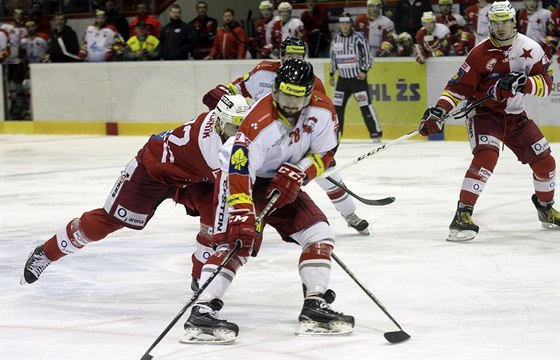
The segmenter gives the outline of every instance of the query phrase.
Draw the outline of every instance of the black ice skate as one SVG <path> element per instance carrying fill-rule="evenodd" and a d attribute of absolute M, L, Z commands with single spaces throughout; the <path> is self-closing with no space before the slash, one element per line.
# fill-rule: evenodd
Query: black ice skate
<path fill-rule="evenodd" d="M 32 251 L 28 258 L 24 268 L 24 272 L 20 280 L 20 285 L 31 284 L 36 282 L 44 270 L 51 264 L 51 260 L 47 258 L 44 252 L 43 245 L 40 245 Z"/>
<path fill-rule="evenodd" d="M 185 334 L 179 341 L 183 343 L 206 344 L 227 344 L 234 341 L 239 332 L 239 327 L 235 324 L 224 320 L 216 319 L 217 313 L 223 306 L 223 302 L 218 299 L 214 299 L 210 302 L 197 303 L 193 307 L 191 313 L 184 326 L 185 330 Z"/>
<path fill-rule="evenodd" d="M 560 212 L 553 208 L 552 206 L 554 203 L 553 201 L 545 206 L 541 206 L 535 194 L 533 194 L 531 199 L 538 212 L 538 217 L 541 222 L 541 227 L 549 229 L 556 229 L 560 228 Z"/>
<path fill-rule="evenodd" d="M 369 235 L 369 231 L 368 228 L 369 224 L 366 220 L 362 219 L 359 217 L 354 213 L 353 213 L 349 215 L 345 217 L 344 217 L 347 222 L 348 227 L 354 228 L 356 230 L 361 234 L 365 235 Z"/>
<path fill-rule="evenodd" d="M 336 312 L 330 308 L 330 304 L 335 300 L 335 293 L 329 289 L 322 295 L 310 295 L 305 298 L 303 307 L 299 317 L 299 326 L 295 333 L 297 335 L 344 335 L 352 332 L 354 325 L 354 317 Z"/>
<path fill-rule="evenodd" d="M 453 242 L 468 241 L 474 239 L 480 228 L 474 223 L 472 219 L 473 207 L 469 206 L 466 206 L 462 208 L 457 208 L 455 215 L 449 227 L 450 232 L 447 238 L 447 241 L 455 241 Z"/>

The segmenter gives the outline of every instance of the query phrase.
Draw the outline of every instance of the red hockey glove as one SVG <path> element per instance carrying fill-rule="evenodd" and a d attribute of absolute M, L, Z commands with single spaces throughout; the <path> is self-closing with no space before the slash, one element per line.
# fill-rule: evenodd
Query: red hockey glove
<path fill-rule="evenodd" d="M 254 212 L 246 209 L 237 209 L 229 212 L 228 229 L 228 242 L 231 248 L 233 248 L 238 240 L 241 241 L 242 246 L 238 253 L 239 256 L 244 256 L 244 257 L 252 255 L 254 250 L 255 240 L 257 236 L 256 231 L 256 218 Z"/>
<path fill-rule="evenodd" d="M 494 100 L 500 102 L 507 98 L 514 97 L 517 93 L 522 92 L 528 77 L 524 74 L 519 72 L 513 72 L 508 74 L 500 79 L 488 90 L 490 96 L 491 94 Z"/>
<path fill-rule="evenodd" d="M 215 109 L 218 103 L 222 96 L 230 93 L 227 87 L 223 85 L 218 85 L 217 87 L 211 90 L 205 94 L 202 100 L 203 104 L 205 105 L 211 110 Z"/>
<path fill-rule="evenodd" d="M 443 128 L 443 124 L 441 120 L 445 112 L 440 108 L 432 107 L 427 109 L 423 115 L 418 128 L 419 132 L 422 136 L 426 136 L 442 132 Z"/>
<path fill-rule="evenodd" d="M 272 51 L 272 47 L 271 45 L 267 45 L 263 47 L 262 46 L 260 53 L 260 58 L 270 58 Z"/>
<path fill-rule="evenodd" d="M 87 56 L 87 51 L 83 49 L 81 49 L 78 54 L 78 58 L 79 57 L 81 61 L 85 61 L 85 60 Z"/>
<path fill-rule="evenodd" d="M 109 62 L 112 61 L 113 61 L 115 53 L 114 51 L 110 50 L 105 53 L 105 61 Z"/>
<path fill-rule="evenodd" d="M 301 186 L 306 176 L 304 172 L 295 165 L 289 163 L 285 163 L 279 168 L 277 173 L 271 181 L 266 193 L 268 199 L 276 188 L 280 191 L 280 196 L 274 207 L 276 208 L 280 208 L 295 201 L 300 191 Z"/>
<path fill-rule="evenodd" d="M 454 49 L 455 53 L 456 56 L 460 56 L 465 55 L 465 43 L 458 41 L 453 44 Z"/>

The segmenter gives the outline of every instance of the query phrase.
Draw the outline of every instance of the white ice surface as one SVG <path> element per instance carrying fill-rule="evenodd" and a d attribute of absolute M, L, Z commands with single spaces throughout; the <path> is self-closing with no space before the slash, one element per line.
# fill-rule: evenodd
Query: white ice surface
<path fill-rule="evenodd" d="M 408 342 L 392 346 L 385 341 L 382 333 L 398 329 L 333 261 L 331 287 L 338 293 L 333 308 L 356 316 L 355 333 L 344 337 L 298 337 L 293 334 L 302 302 L 301 287 L 297 271 L 298 247 L 284 242 L 269 228 L 259 255 L 242 268 L 224 299 L 225 305 L 219 316 L 239 324 L 240 335 L 234 344 L 225 346 L 203 346 L 179 344 L 184 316 L 152 352 L 155 359 L 504 359 L 560 359 L 560 231 L 542 229 L 530 199 L 533 189 L 530 168 L 517 162 L 510 150 L 505 150 L 475 209 L 474 220 L 482 228 L 476 239 L 467 243 L 445 242 L 464 173 L 471 159 L 467 142 L 407 142 L 388 149 L 344 171 L 343 176 L 348 187 L 361 196 L 376 198 L 395 195 L 396 203 L 378 208 L 357 203 L 357 214 L 370 222 L 371 236 L 361 236 L 349 229 L 319 187 L 312 183 L 307 190 L 329 217 L 337 235 L 336 253 L 412 337 Z M 182 208 L 165 201 L 144 231 L 124 229 L 50 266 L 35 285 L 19 286 L 19 279 L 29 252 L 83 212 L 103 206 L 106 195 L 121 171 L 147 139 L 142 137 L 34 136 L 0 135 L 0 179 L 1 225 L 0 244 L 1 278 L 0 359 L 139 359 L 190 298 L 190 260 L 199 219 L 186 217 Z M 343 142 L 336 158 L 341 165 L 379 146 L 363 142 Z M 560 143 L 551 146 L 560 165 Z"/>

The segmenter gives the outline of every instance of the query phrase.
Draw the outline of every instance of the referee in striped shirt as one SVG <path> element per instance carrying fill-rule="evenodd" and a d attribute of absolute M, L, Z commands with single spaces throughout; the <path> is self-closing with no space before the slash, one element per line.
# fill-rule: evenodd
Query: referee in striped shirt
<path fill-rule="evenodd" d="M 338 69 L 339 74 L 334 93 L 333 101 L 339 122 L 341 131 L 343 130 L 344 120 L 344 113 L 349 97 L 353 94 L 360 109 L 371 138 L 375 142 L 381 141 L 382 132 L 380 123 L 372 105 L 367 80 L 367 72 L 371 67 L 373 63 L 373 57 L 367 40 L 361 33 L 353 31 L 353 23 L 349 13 L 343 13 L 339 19 L 340 31 L 331 43 L 330 56 L 330 85 L 334 87 L 335 83 L 334 74 Z"/>

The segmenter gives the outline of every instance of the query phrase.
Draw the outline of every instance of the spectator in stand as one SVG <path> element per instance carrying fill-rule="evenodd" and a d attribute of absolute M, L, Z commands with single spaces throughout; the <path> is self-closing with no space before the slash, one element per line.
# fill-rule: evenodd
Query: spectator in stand
<path fill-rule="evenodd" d="M 128 22 L 126 18 L 123 13 L 119 12 L 115 7 L 115 2 L 112 0 L 106 0 L 104 4 L 104 8 L 106 15 L 106 23 L 115 26 L 117 30 L 124 40 L 127 41 L 130 35 L 129 26 Z"/>
<path fill-rule="evenodd" d="M 187 60 L 190 54 L 194 48 L 196 35 L 194 29 L 188 24 L 182 21 L 181 16 L 181 6 L 174 4 L 170 6 L 169 15 L 170 21 L 162 28 L 160 42 L 162 60 Z"/>
<path fill-rule="evenodd" d="M 25 53 L 23 45 L 23 39 L 27 37 L 27 30 L 23 21 L 23 9 L 19 8 L 15 8 L 13 12 L 13 22 L 9 23 L 5 23 L 0 26 L 0 29 L 4 30 L 9 36 L 10 48 L 10 54 L 4 61 L 8 68 L 8 84 L 7 89 L 9 97 L 8 106 L 8 114 L 9 120 L 22 120 L 24 111 L 24 95 L 22 83 L 25 77 L 26 70 L 25 57 Z"/>
<path fill-rule="evenodd" d="M 62 12 L 65 13 L 77 13 L 88 12 L 89 10 L 89 0 L 63 0 L 62 3 Z"/>
<path fill-rule="evenodd" d="M 436 18 L 433 12 L 425 12 L 421 19 L 423 27 L 416 33 L 416 42 L 419 48 L 418 54 L 415 61 L 420 64 L 424 64 L 427 57 L 434 57 L 447 56 L 449 53 L 451 40 L 449 28 L 445 24 L 436 23 Z"/>
<path fill-rule="evenodd" d="M 48 49 L 49 35 L 45 33 L 37 31 L 38 25 L 32 20 L 28 20 L 26 24 L 28 35 L 23 42 L 24 48 L 26 52 L 27 60 L 28 63 L 37 63 L 44 62 L 45 60 Z"/>
<path fill-rule="evenodd" d="M 244 30 L 235 19 L 235 15 L 233 9 L 225 9 L 223 13 L 223 26 L 219 28 L 210 53 L 204 60 L 221 59 L 243 59 L 247 58 L 248 54 L 246 45 L 248 38 Z"/>
<path fill-rule="evenodd" d="M 161 35 L 161 24 L 158 19 L 154 16 L 149 14 L 148 10 L 148 6 L 146 1 L 140 1 L 137 5 L 137 14 L 131 21 L 129 25 L 130 36 L 136 35 L 135 28 L 138 22 L 144 22 L 149 35 L 154 35 L 159 39 Z"/>
<path fill-rule="evenodd" d="M 292 7 L 290 3 L 286 2 L 281 2 L 278 6 L 278 8 L 280 19 L 273 24 L 272 37 L 272 43 L 275 53 L 278 53 L 281 45 L 282 41 L 289 37 L 303 37 L 304 33 L 304 26 L 301 20 L 297 18 L 292 18 Z"/>
<path fill-rule="evenodd" d="M 67 52 L 77 56 L 80 49 L 78 39 L 75 31 L 71 27 L 66 24 L 67 20 L 65 14 L 59 13 L 54 16 L 54 27 L 49 40 L 49 47 L 45 61 L 49 61 L 54 63 L 71 62 L 76 62 L 77 59 L 65 55 L 61 48 L 60 43 L 64 44 Z"/>
<path fill-rule="evenodd" d="M 30 20 L 35 22 L 36 26 L 36 33 L 42 33 L 47 34 L 47 37 L 51 32 L 51 27 L 49 19 L 47 17 L 43 16 L 42 3 L 38 1 L 34 1 L 31 6 L 30 15 Z"/>
<path fill-rule="evenodd" d="M 421 21 L 422 14 L 425 12 L 432 11 L 430 0 L 400 0 L 395 11 L 394 18 L 395 27 L 399 33 L 404 32 L 415 35 L 422 26 Z"/>
<path fill-rule="evenodd" d="M 216 35 L 218 26 L 217 19 L 207 16 L 208 6 L 205 1 L 199 1 L 196 5 L 196 9 L 198 16 L 196 17 L 189 23 L 193 28 L 196 34 L 196 45 L 191 56 L 196 60 L 201 60 L 210 54 Z"/>
<path fill-rule="evenodd" d="M 272 43 L 272 28 L 275 23 L 281 19 L 277 16 L 274 16 L 273 11 L 274 10 L 272 2 L 268 0 L 262 0 L 259 5 L 259 9 L 261 14 L 260 18 L 256 20 L 255 27 L 256 31 L 256 40 L 259 57 L 263 59 L 270 58 L 278 58 L 279 54 L 272 51 L 274 50 Z"/>
<path fill-rule="evenodd" d="M 524 0 L 523 3 L 525 8 L 519 11 L 517 21 L 517 28 L 519 32 L 527 36 L 541 45 L 546 54 L 550 54 L 551 50 L 548 47 L 546 39 L 547 26 L 551 21 L 551 11 L 550 11 L 539 6 L 539 0 Z"/>
<path fill-rule="evenodd" d="M 115 57 L 121 54 L 124 46 L 124 41 L 122 37 L 114 26 L 106 23 L 106 14 L 104 10 L 97 10 L 95 14 L 96 15 L 95 22 L 87 28 L 84 37 L 84 44 L 78 55 L 81 60 L 91 62 L 102 62 L 113 61 Z"/>
<path fill-rule="evenodd" d="M 436 18 L 436 22 L 446 25 L 449 29 L 451 34 L 451 39 L 453 46 L 453 51 L 455 55 L 460 56 L 465 55 L 465 40 L 468 40 L 468 33 L 466 30 L 466 23 L 463 17 L 459 14 L 452 13 L 452 8 L 453 0 L 440 0 L 438 1 L 440 13 Z"/>
<path fill-rule="evenodd" d="M 560 39 L 560 1 L 552 12 L 551 15 L 551 19 L 547 26 L 547 33 L 546 40 L 548 45 L 547 49 L 550 53 L 548 55 L 551 59 L 556 51 L 557 60 L 560 64 L 560 45 L 559 47 Z"/>
<path fill-rule="evenodd" d="M 393 37 L 393 32 L 395 31 L 394 24 L 390 19 L 382 14 L 382 5 L 381 0 L 367 0 L 367 14 L 360 14 L 356 17 L 354 26 L 356 32 L 362 33 L 369 43 L 372 54 L 382 57 L 389 56 L 391 49 L 388 45 Z"/>
<path fill-rule="evenodd" d="M 489 37 L 489 27 L 488 12 L 491 8 L 492 4 L 487 2 L 486 0 L 478 0 L 477 4 L 469 6 L 465 10 L 465 15 L 467 24 L 466 26 L 468 33 L 468 37 L 463 37 L 463 42 L 468 52 L 477 44 Z"/>
<path fill-rule="evenodd" d="M 154 60 L 159 58 L 159 39 L 153 35 L 148 35 L 147 27 L 144 22 L 141 21 L 137 23 L 135 30 L 136 35 L 132 36 L 127 42 L 126 46 L 123 52 L 123 58 L 126 60 L 135 60 L 139 61 Z"/>
<path fill-rule="evenodd" d="M 302 13 L 300 18 L 304 25 L 304 39 L 308 45 L 309 51 L 309 57 L 314 58 L 328 58 L 329 56 L 331 34 L 328 22 L 328 13 L 324 5 L 317 5 L 317 0 L 307 0 L 306 2 L 307 10 Z"/>

